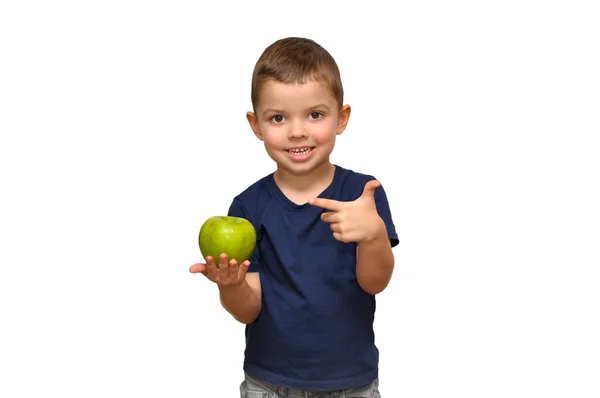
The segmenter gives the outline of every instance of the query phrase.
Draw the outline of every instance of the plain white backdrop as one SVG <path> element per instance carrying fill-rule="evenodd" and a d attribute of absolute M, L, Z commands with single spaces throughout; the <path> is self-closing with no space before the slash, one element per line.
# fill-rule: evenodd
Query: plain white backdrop
<path fill-rule="evenodd" d="M 282 36 L 311 37 L 330 51 L 340 66 L 348 104 L 354 109 L 347 130 L 339 139 L 331 160 L 345 167 L 375 175 L 386 188 L 401 244 L 394 250 L 397 265 L 391 285 L 377 298 L 376 341 L 381 352 L 380 377 L 383 397 L 600 397 L 600 254 L 599 169 L 600 99 L 599 16 L 591 1 L 415 2 L 250 2 L 136 1 L 5 1 L 0 6 L 0 397 L 239 397 L 245 329 L 220 307 L 216 286 L 187 268 L 202 259 L 196 242 L 199 229 L 206 218 L 226 213 L 232 197 L 275 167 L 247 124 L 252 67 L 265 47 Z"/>

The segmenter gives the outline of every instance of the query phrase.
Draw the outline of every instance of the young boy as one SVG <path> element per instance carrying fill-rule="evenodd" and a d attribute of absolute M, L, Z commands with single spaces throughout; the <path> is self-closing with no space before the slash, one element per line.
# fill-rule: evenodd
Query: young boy
<path fill-rule="evenodd" d="M 350 105 L 343 105 L 343 89 L 337 64 L 328 52 L 312 40 L 300 38 L 280 39 L 267 47 L 257 62 L 253 73 L 251 95 L 253 111 L 246 114 L 251 128 L 277 166 L 275 171 L 254 183 L 233 199 L 228 214 L 249 219 L 257 231 L 257 247 L 249 260 L 239 264 L 224 253 L 218 259 L 206 258 L 206 264 L 194 264 L 189 271 L 203 274 L 218 285 L 222 305 L 236 319 L 246 325 L 245 379 L 240 386 L 242 397 L 299 397 L 309 396 L 378 397 L 378 350 L 374 343 L 375 295 L 385 289 L 391 277 L 394 265 L 393 247 L 399 243 L 383 186 L 371 176 L 358 173 L 330 163 L 330 157 L 337 136 L 344 131 L 350 117 Z"/>

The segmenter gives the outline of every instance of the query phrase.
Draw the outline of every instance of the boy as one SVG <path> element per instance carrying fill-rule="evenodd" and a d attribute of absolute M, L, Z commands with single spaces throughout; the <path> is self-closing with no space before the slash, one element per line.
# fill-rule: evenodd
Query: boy
<path fill-rule="evenodd" d="M 233 199 L 228 215 L 247 218 L 257 230 L 257 246 L 250 259 L 239 264 L 224 253 L 218 259 L 206 258 L 206 264 L 194 264 L 189 271 L 203 274 L 218 285 L 222 305 L 236 319 L 246 325 L 245 378 L 240 387 L 242 397 L 323 396 L 354 397 L 378 397 L 378 351 L 374 343 L 373 325 L 376 295 L 386 287 L 391 277 L 394 265 L 393 247 L 399 243 L 383 187 L 371 176 L 354 172 L 331 163 L 329 159 L 337 136 L 345 130 L 350 114 L 350 105 L 343 105 L 343 89 L 337 64 L 329 53 L 311 39 L 288 38 L 279 40 L 267 47 L 257 62 L 253 73 L 251 95 L 253 111 L 246 114 L 251 128 L 277 166 L 276 171 L 257 181 Z"/>

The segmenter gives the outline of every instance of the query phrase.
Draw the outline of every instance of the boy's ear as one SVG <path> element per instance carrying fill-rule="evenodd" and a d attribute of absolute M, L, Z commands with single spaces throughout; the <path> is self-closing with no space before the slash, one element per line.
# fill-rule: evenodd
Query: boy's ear
<path fill-rule="evenodd" d="M 340 135 L 345 129 L 348 123 L 351 112 L 351 108 L 350 105 L 344 105 L 340 111 L 339 113 L 338 120 L 336 135 Z"/>
<path fill-rule="evenodd" d="M 253 112 L 247 112 L 246 116 L 251 128 L 256 136 L 259 140 L 263 141 L 263 136 L 260 130 L 257 117 L 255 113 Z"/>

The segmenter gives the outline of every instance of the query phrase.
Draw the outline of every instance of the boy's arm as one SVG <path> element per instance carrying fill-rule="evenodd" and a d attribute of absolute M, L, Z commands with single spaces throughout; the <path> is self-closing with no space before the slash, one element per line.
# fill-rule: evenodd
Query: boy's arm
<path fill-rule="evenodd" d="M 249 324 L 255 321 L 259 314 L 262 306 L 261 299 L 261 286 L 258 272 L 252 272 L 246 274 L 245 280 L 239 284 L 235 285 L 218 285 L 220 293 L 220 300 L 223 307 L 238 321 L 245 324 Z"/>
<path fill-rule="evenodd" d="M 362 289 L 369 293 L 374 295 L 384 290 L 390 281 L 394 265 L 394 258 L 392 250 L 392 243 L 389 238 L 386 224 L 384 220 L 379 214 L 375 198 L 375 191 L 381 184 L 376 180 L 369 180 L 364 186 L 362 195 L 354 201 L 348 202 L 342 202 L 334 200 L 321 198 L 314 198 L 309 201 L 310 204 L 329 210 L 321 214 L 321 219 L 329 223 L 335 239 L 344 242 L 358 242 L 356 272 L 357 280 Z"/>
<path fill-rule="evenodd" d="M 247 260 L 238 266 L 236 260 L 227 261 L 227 255 L 224 253 L 219 256 L 219 269 L 212 257 L 208 255 L 206 263 L 196 263 L 190 267 L 190 272 L 195 273 L 201 273 L 206 276 L 209 280 L 217 284 L 220 294 L 220 300 L 223 307 L 237 320 L 242 323 L 247 324 L 254 322 L 260 313 L 262 305 L 261 301 L 262 294 L 260 281 L 258 272 L 254 272 L 246 273 L 251 263 Z"/>
<path fill-rule="evenodd" d="M 223 307 L 238 321 L 245 324 L 249 324 L 255 321 L 259 314 L 262 306 L 261 299 L 262 295 L 261 284 L 258 272 L 247 272 L 249 263 L 245 262 L 239 267 L 244 269 L 244 275 L 240 275 L 239 279 L 244 279 L 241 283 L 225 284 L 218 284 L 220 293 L 220 300 Z M 242 218 L 252 222 L 248 212 L 240 200 L 234 197 L 227 214 L 230 216 Z M 256 249 L 249 260 L 256 263 L 260 263 L 260 258 Z M 253 224 L 256 230 L 258 231 L 258 225 Z"/>
<path fill-rule="evenodd" d="M 391 244 L 386 231 L 385 225 L 382 220 L 382 229 L 373 240 L 360 242 L 357 247 L 357 259 L 356 272 L 357 280 L 362 289 L 373 295 L 380 293 L 386 288 L 391 278 L 394 267 L 394 257 Z"/>

